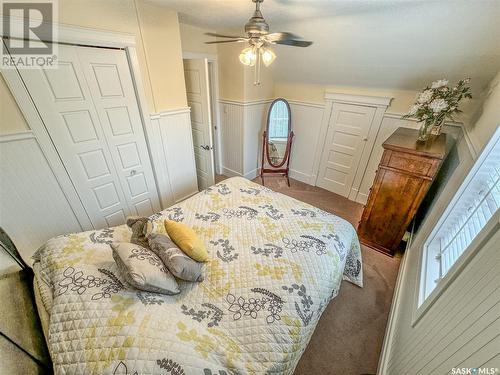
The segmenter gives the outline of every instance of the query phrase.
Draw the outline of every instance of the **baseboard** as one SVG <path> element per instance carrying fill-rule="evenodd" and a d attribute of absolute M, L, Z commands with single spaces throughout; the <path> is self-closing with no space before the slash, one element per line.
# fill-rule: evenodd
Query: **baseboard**
<path fill-rule="evenodd" d="M 315 176 L 304 173 L 296 170 L 290 169 L 289 174 L 290 177 L 294 179 L 305 183 L 312 186 L 315 186 Z"/>
<path fill-rule="evenodd" d="M 222 174 L 228 177 L 245 177 L 240 173 L 224 166 L 222 166 L 221 170 Z"/>
<path fill-rule="evenodd" d="M 255 179 L 258 175 L 258 170 L 257 168 L 243 175 L 244 178 L 251 180 Z"/>
<path fill-rule="evenodd" d="M 364 205 L 367 203 L 368 199 L 368 195 L 363 193 L 359 193 L 358 191 L 358 193 L 355 200 L 357 202 Z"/>
<path fill-rule="evenodd" d="M 411 238 L 407 245 L 407 247 L 400 264 L 400 268 L 398 274 L 397 279 L 387 323 L 381 352 L 377 370 L 377 375 L 385 375 L 387 372 L 388 364 L 390 359 L 390 355 L 396 327 L 399 310 L 402 288 L 401 286 L 406 274 L 408 253 L 413 242 Z"/>

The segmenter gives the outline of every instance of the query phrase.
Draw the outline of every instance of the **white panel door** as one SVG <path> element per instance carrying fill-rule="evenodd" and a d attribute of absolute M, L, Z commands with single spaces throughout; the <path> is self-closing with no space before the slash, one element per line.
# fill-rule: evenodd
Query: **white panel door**
<path fill-rule="evenodd" d="M 191 118 L 193 138 L 198 184 L 200 190 L 205 189 L 214 184 L 214 178 L 213 147 L 211 127 L 211 112 L 208 76 L 208 63 L 207 59 L 194 59 L 190 60 L 184 60 L 184 69 L 188 104 L 191 109 Z"/>
<path fill-rule="evenodd" d="M 144 214 L 152 212 L 152 207 L 139 212 L 135 205 L 130 204 L 133 200 L 132 193 L 126 189 L 126 180 L 123 170 L 117 170 L 120 160 L 116 159 L 117 151 L 112 138 L 108 139 L 110 124 L 121 115 L 121 119 L 115 121 L 121 124 L 117 133 L 124 133 L 127 125 L 135 130 L 131 122 L 137 120 L 131 116 L 125 120 L 123 114 L 110 111 L 108 123 L 102 121 L 102 109 L 97 110 L 93 98 L 96 94 L 95 90 L 91 90 L 85 78 L 84 71 L 78 52 L 88 48 L 64 45 L 59 45 L 59 68 L 46 70 L 40 68 L 20 71 L 23 80 L 36 106 L 39 113 L 94 227 L 99 228 L 123 224 L 127 215 Z M 136 167 L 134 175 L 140 173 L 145 169 L 150 169 L 145 173 L 153 175 L 149 164 L 144 164 L 140 168 L 133 163 L 137 158 L 133 151 L 123 152 L 124 160 L 129 162 L 129 173 Z M 117 82 L 109 79 L 110 83 L 102 85 L 102 91 L 106 96 L 117 91 Z M 153 188 L 147 195 L 152 203 L 154 210 L 158 207 L 157 189 Z M 137 143 L 144 142 L 142 129 L 134 134 Z M 134 107 L 132 103 L 127 103 L 128 113 L 133 113 Z M 120 86 L 124 94 L 127 86 Z M 116 64 L 112 58 L 109 65 Z M 110 51 L 102 49 L 103 53 Z"/>
<path fill-rule="evenodd" d="M 375 112 L 375 108 L 355 105 L 335 103 L 333 106 L 319 170 L 317 185 L 328 190 L 346 197 L 348 196 L 357 170 L 362 153 L 368 139 L 369 132 Z"/>
<path fill-rule="evenodd" d="M 119 178 L 129 207 L 133 215 L 148 216 L 160 210 L 158 196 L 150 159 L 143 130 L 142 121 L 138 106 L 133 83 L 125 51 L 96 48 L 77 48 L 77 54 L 91 92 L 93 101 Z"/>

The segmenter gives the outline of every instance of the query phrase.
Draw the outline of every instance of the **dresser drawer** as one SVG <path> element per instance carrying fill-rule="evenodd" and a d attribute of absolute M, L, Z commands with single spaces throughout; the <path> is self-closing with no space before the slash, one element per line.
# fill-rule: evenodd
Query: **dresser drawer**
<path fill-rule="evenodd" d="M 385 150 L 381 163 L 381 165 L 407 172 L 424 176 L 430 176 L 434 174 L 435 170 L 435 159 L 428 158 L 416 155 L 389 150 Z"/>

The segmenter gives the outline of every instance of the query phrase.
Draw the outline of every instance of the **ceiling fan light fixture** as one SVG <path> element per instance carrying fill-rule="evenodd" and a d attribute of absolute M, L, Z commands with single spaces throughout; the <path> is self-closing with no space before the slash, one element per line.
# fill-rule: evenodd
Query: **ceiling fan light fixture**
<path fill-rule="evenodd" d="M 261 49 L 262 61 L 266 67 L 270 66 L 272 64 L 276 57 L 276 55 L 271 49 L 267 48 L 263 48 Z"/>
<path fill-rule="evenodd" d="M 254 66 L 256 62 L 257 58 L 257 55 L 255 50 L 254 47 L 248 47 L 244 49 L 240 52 L 239 58 L 240 62 L 244 65 L 249 66 Z"/>

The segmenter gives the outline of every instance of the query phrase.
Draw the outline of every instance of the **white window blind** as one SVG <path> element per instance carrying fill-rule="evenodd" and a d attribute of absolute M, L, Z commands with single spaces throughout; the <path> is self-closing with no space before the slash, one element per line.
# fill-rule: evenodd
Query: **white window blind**
<path fill-rule="evenodd" d="M 425 245 L 426 257 L 426 263 L 422 270 L 423 290 L 420 301 L 420 305 L 434 289 L 439 282 L 450 270 L 480 232 L 497 213 L 500 206 L 500 129 L 498 129 L 481 154 L 443 216 L 438 225 Z"/>

